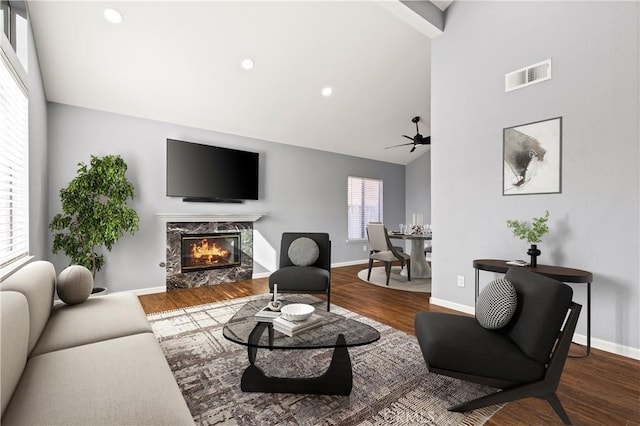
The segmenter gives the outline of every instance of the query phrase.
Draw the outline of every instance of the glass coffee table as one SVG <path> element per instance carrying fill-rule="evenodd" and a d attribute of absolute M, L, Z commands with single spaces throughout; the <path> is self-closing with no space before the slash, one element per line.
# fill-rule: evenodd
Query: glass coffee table
<path fill-rule="evenodd" d="M 231 341 L 248 347 L 249 365 L 242 375 L 241 388 L 244 392 L 289 393 L 308 394 L 350 395 L 353 381 L 352 368 L 348 348 L 372 343 L 380 339 L 380 334 L 375 328 L 350 318 L 326 311 L 326 302 L 321 300 L 310 304 L 316 306 L 315 314 L 322 316 L 322 325 L 290 337 L 274 329 L 272 323 L 257 320 L 253 315 L 269 303 L 270 297 L 265 298 L 249 302 L 242 307 L 227 323 L 223 329 L 223 336 Z M 266 375 L 255 363 L 258 349 L 281 350 L 304 350 L 333 348 L 334 350 L 329 367 L 321 376 L 306 378 L 272 377 Z M 297 300 L 279 300 L 286 304 L 300 302 Z"/>

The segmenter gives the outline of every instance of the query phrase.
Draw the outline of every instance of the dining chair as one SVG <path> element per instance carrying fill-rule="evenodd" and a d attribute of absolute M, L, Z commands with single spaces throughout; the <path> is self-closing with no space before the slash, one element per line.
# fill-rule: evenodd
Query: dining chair
<path fill-rule="evenodd" d="M 396 245 L 393 246 L 393 247 L 396 251 L 400 252 L 404 252 L 404 247 Z M 369 224 L 382 224 L 382 222 L 369 222 Z M 371 255 L 371 252 L 370 253 Z"/>
<path fill-rule="evenodd" d="M 425 257 L 428 263 L 431 264 L 432 260 L 432 246 L 430 245 L 426 247 L 425 247 L 424 251 Z"/>
<path fill-rule="evenodd" d="M 399 260 L 403 268 L 406 263 L 408 281 L 411 281 L 410 256 L 403 252 L 396 249 L 391 243 L 388 236 L 388 232 L 385 226 L 381 223 L 371 222 L 367 224 L 367 231 L 370 247 L 369 263 L 367 280 L 370 280 L 371 270 L 375 260 L 385 263 L 386 281 L 386 285 L 389 285 L 390 276 L 392 263 Z"/>

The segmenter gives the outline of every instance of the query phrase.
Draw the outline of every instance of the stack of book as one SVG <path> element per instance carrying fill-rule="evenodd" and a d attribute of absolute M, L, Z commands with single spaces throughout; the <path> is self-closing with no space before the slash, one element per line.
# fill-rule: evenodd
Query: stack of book
<path fill-rule="evenodd" d="M 310 330 L 321 325 L 322 316 L 315 314 L 306 319 L 301 321 L 290 321 L 280 316 L 272 320 L 274 329 L 288 336 L 292 337 L 303 332 Z"/>
<path fill-rule="evenodd" d="M 266 322 L 272 322 L 274 318 L 276 318 L 280 316 L 281 315 L 281 311 L 272 310 L 269 306 L 265 306 L 265 307 L 258 311 L 254 316 L 254 317 L 257 321 Z"/>

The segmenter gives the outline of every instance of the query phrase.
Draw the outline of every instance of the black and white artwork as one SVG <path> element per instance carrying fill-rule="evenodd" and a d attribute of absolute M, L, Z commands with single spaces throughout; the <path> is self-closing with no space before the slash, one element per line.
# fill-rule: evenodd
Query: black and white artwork
<path fill-rule="evenodd" d="M 503 195 L 561 193 L 561 157 L 562 117 L 554 118 L 507 128 L 503 129 Z"/>

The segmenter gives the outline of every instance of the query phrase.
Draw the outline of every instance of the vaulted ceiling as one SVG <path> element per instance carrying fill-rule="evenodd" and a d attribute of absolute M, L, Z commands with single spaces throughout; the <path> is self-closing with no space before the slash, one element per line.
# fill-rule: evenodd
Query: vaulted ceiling
<path fill-rule="evenodd" d="M 413 153 L 409 153 L 411 147 L 384 149 L 388 146 L 409 142 L 402 134 L 413 136 L 415 127 L 410 118 L 420 115 L 421 134 L 430 135 L 430 36 L 392 9 L 405 6 L 396 1 L 255 1 L 194 1 L 112 1 L 29 1 L 30 17 L 48 101 L 145 118 L 281 143 L 306 147 L 405 165 L 429 149 L 421 146 Z M 120 24 L 109 23 L 103 16 L 105 8 L 115 8 L 124 17 Z M 251 59 L 255 66 L 248 71 L 241 66 L 243 59 Z M 322 90 L 328 86 L 333 90 L 331 95 L 323 97 Z"/>

